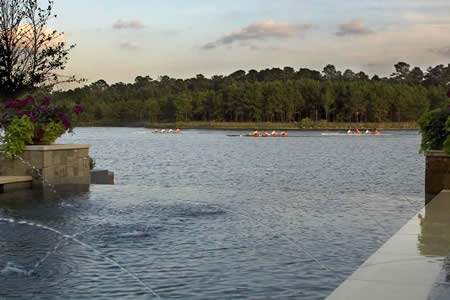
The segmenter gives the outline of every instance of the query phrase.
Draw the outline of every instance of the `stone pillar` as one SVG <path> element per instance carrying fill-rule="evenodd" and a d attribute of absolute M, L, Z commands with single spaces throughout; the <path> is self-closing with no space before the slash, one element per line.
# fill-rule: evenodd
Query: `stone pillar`
<path fill-rule="evenodd" d="M 430 201 L 444 189 L 450 189 L 450 156 L 443 151 L 431 150 L 425 153 L 426 159 L 425 182 L 425 200 L 426 204 Z"/>
<path fill-rule="evenodd" d="M 85 144 L 55 144 L 53 145 L 34 145 L 26 146 L 25 151 L 20 155 L 23 159 L 23 162 L 18 158 L 11 160 L 0 160 L 0 176 L 33 176 L 32 187 L 43 187 L 45 181 L 51 184 L 56 185 L 64 184 L 65 185 L 77 184 L 90 185 L 89 162 L 88 156 L 89 150 L 89 145 Z"/>

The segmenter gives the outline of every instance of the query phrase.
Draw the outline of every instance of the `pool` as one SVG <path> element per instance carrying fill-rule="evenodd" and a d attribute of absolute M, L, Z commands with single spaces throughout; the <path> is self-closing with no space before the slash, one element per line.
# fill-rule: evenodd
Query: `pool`
<path fill-rule="evenodd" d="M 424 205 L 424 156 L 419 154 L 420 135 L 414 131 L 388 132 L 382 136 L 357 137 L 326 135 L 311 131 L 289 131 L 291 137 L 282 139 L 233 137 L 225 136 L 241 132 L 191 130 L 179 135 L 151 134 L 151 130 L 140 128 L 78 128 L 75 135 L 62 137 L 60 143 L 91 143 L 90 155 L 96 160 L 97 167 L 114 170 L 116 186 L 91 185 L 87 190 L 70 191 L 60 190 L 58 196 L 48 192 L 24 191 L 0 196 L 0 297 L 46 299 L 50 298 L 197 299 L 323 299 L 331 292 Z"/>

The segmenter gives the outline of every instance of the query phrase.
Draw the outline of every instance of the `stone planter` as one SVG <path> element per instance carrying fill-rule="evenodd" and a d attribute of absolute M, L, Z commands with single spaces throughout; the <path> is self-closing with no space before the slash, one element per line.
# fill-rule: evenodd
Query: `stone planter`
<path fill-rule="evenodd" d="M 430 201 L 444 189 L 450 189 L 450 156 L 443 151 L 434 150 L 430 150 L 425 153 L 426 160 L 425 181 L 425 200 L 426 204 Z"/>
<path fill-rule="evenodd" d="M 43 187 L 46 182 L 54 185 L 58 185 L 62 184 L 67 185 L 75 184 L 90 185 L 89 162 L 88 156 L 89 150 L 89 145 L 85 144 L 55 144 L 53 145 L 34 145 L 26 146 L 25 150 L 21 155 L 24 162 L 17 158 L 10 160 L 0 160 L 0 176 L 32 176 L 32 187 Z"/>

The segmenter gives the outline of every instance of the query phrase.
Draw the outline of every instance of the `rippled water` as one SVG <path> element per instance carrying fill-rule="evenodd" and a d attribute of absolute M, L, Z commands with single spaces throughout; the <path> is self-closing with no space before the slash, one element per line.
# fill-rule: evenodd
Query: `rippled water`
<path fill-rule="evenodd" d="M 73 298 L 184 299 L 323 299 L 330 293 L 423 205 L 424 171 L 424 157 L 417 153 L 421 137 L 415 132 L 392 132 L 382 137 L 321 136 L 319 132 L 289 132 L 292 138 L 264 139 L 225 136 L 237 132 L 192 130 L 180 135 L 152 135 L 149 130 L 130 128 L 79 128 L 74 136 L 65 136 L 60 143 L 89 143 L 98 168 L 114 170 L 116 178 L 116 186 L 91 186 L 87 192 L 60 192 L 63 202 L 49 192 L 28 191 L 0 195 L 0 220 L 0 297 L 23 299 Z"/>

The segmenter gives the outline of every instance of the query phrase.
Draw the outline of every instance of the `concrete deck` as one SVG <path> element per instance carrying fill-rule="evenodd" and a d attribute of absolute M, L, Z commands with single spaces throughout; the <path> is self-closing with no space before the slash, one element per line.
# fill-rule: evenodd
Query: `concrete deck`
<path fill-rule="evenodd" d="M 54 144 L 50 145 L 29 145 L 25 147 L 25 150 L 33 151 L 37 151 L 54 150 L 54 151 L 61 150 L 83 149 L 90 148 L 90 144 Z"/>
<path fill-rule="evenodd" d="M 381 299 L 406 299 L 411 300 L 436 299 L 450 299 L 450 275 L 445 267 L 445 260 L 450 251 L 450 190 L 444 190 L 404 226 L 329 296 L 327 300 L 362 299 L 370 300 Z"/>

